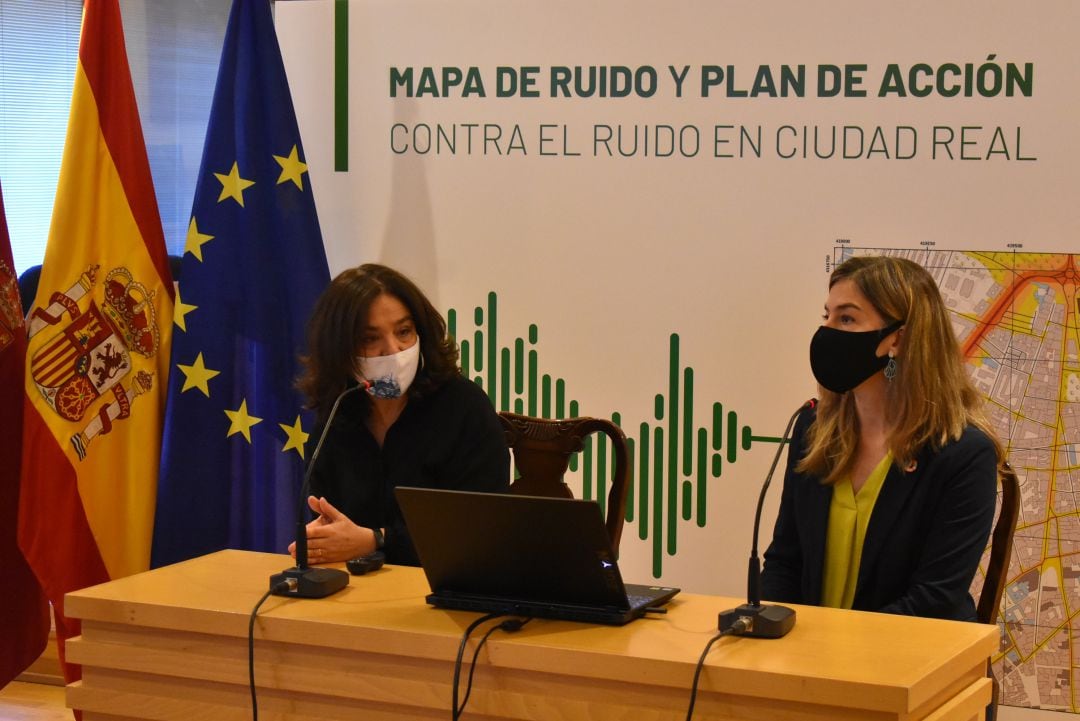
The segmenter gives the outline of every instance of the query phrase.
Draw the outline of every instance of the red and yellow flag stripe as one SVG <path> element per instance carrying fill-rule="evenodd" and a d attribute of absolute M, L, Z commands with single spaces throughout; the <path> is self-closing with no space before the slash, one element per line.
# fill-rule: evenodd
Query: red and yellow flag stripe
<path fill-rule="evenodd" d="M 58 634 L 62 639 L 76 632 L 62 617 L 62 599 L 65 592 L 148 569 L 172 324 L 173 291 L 166 250 L 128 64 L 118 0 L 87 0 L 67 135 L 49 238 L 36 298 L 28 322 L 28 359 L 45 357 L 48 362 L 36 370 L 34 362 L 27 362 L 19 543 L 58 613 Z"/>

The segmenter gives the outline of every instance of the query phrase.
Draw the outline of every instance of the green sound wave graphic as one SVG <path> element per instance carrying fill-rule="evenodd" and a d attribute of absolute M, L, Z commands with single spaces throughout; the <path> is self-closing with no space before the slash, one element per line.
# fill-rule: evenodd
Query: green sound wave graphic
<path fill-rule="evenodd" d="M 741 452 L 750 450 L 754 443 L 780 443 L 780 437 L 755 436 L 749 426 L 740 426 L 737 413 L 713 401 L 709 427 L 694 426 L 694 369 L 680 364 L 680 340 L 677 333 L 670 334 L 667 388 L 655 395 L 653 419 L 638 423 L 636 436 L 617 411 L 592 410 L 583 415 L 608 417 L 626 433 L 630 458 L 630 488 L 625 515 L 628 523 L 636 523 L 639 539 L 651 540 L 653 577 L 661 578 L 664 558 L 677 554 L 679 522 L 707 526 L 709 482 L 720 479 L 725 465 L 735 464 Z M 447 314 L 448 330 L 460 345 L 462 371 L 486 391 L 495 409 L 545 418 L 561 419 L 581 415 L 580 402 L 568 395 L 566 380 L 541 371 L 538 352 L 539 330 L 535 323 L 528 326 L 527 338 L 517 337 L 508 345 L 499 346 L 497 295 L 489 292 L 486 307 L 474 308 L 472 332 L 459 328 L 457 311 L 451 308 Z M 606 437 L 601 434 L 587 437 L 583 451 L 571 459 L 570 470 L 581 474 L 583 497 L 597 501 L 606 514 L 607 483 L 614 459 Z"/>

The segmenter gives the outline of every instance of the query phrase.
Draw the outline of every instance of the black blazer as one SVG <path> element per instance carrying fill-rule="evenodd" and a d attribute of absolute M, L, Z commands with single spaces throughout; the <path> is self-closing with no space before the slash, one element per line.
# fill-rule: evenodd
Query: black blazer
<path fill-rule="evenodd" d="M 915 467 L 907 473 L 894 464 L 888 472 L 870 519 L 864 541 L 853 604 L 853 609 L 970 621 L 976 620 L 975 605 L 969 590 L 991 530 L 996 503 L 997 461 L 993 443 L 981 430 L 969 426 L 958 439 L 937 450 L 925 449 L 917 455 Z M 815 478 L 794 471 L 795 462 L 805 454 L 806 433 L 816 414 L 806 411 L 797 423 L 789 452 L 782 499 L 772 542 L 764 555 L 762 596 L 773 601 L 820 606 L 826 538 L 832 489 Z"/>

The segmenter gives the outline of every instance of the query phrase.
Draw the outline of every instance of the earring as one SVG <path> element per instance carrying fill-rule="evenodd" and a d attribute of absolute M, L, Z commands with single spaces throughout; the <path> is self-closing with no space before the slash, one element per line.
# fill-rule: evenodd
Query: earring
<path fill-rule="evenodd" d="M 895 359 L 893 350 L 889 350 L 888 355 L 889 359 L 884 369 L 884 374 L 887 381 L 892 382 L 897 373 L 898 367 L 897 361 Z"/>

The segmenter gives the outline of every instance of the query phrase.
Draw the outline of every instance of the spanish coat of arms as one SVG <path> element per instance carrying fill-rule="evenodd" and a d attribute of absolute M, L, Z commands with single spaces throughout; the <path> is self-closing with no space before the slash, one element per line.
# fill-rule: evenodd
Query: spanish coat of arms
<path fill-rule="evenodd" d="M 72 436 L 71 441 L 80 459 L 85 458 L 87 447 L 96 436 L 110 433 L 114 421 L 129 418 L 134 398 L 152 389 L 152 375 L 142 369 L 132 374 L 134 354 L 150 359 L 158 352 L 159 334 L 153 303 L 154 293 L 135 279 L 127 268 L 117 266 L 106 274 L 100 303 L 92 292 L 95 288 L 99 265 L 88 268 L 67 291 L 53 293 L 46 308 L 34 308 L 28 319 L 28 337 L 32 338 L 43 329 L 59 327 L 59 331 L 34 350 L 30 362 L 31 377 L 46 403 L 65 421 L 80 422 L 93 406 L 99 406 L 83 429 Z M 89 295 L 89 303 L 85 310 L 80 309 L 80 301 Z"/>

